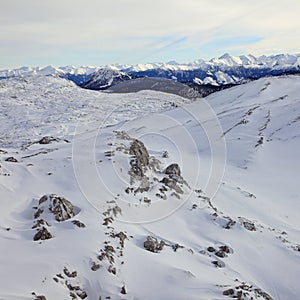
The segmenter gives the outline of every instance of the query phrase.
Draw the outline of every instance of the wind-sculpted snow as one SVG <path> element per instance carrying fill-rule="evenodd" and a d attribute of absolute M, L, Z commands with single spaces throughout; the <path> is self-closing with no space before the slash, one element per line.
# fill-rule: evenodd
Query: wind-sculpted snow
<path fill-rule="evenodd" d="M 300 291 L 298 282 L 300 251 L 299 213 L 300 209 L 299 177 L 300 125 L 300 77 L 294 76 L 262 79 L 213 94 L 206 98 L 192 102 L 174 95 L 150 91 L 128 94 L 110 94 L 80 89 L 74 84 L 59 78 L 37 76 L 0 81 L 1 124 L 0 129 L 0 254 L 0 299 L 147 299 L 298 299 Z"/>

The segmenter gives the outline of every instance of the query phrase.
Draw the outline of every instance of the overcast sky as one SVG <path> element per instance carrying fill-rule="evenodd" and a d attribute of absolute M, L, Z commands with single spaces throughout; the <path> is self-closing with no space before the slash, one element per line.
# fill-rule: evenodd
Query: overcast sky
<path fill-rule="evenodd" d="M 113 63 L 130 64 L 160 61 L 165 62 L 172 60 L 187 62 L 202 58 L 207 59 L 220 56 L 227 52 L 235 55 L 251 53 L 255 55 L 300 52 L 300 0 L 146 0 L 0 0 L 0 69 L 27 65 L 36 66 L 57 65 L 103 65 Z"/>

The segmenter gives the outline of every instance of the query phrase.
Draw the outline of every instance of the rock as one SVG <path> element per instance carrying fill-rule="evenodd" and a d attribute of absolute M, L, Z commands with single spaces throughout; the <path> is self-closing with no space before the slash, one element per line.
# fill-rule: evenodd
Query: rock
<path fill-rule="evenodd" d="M 41 228 L 43 229 L 41 229 L 34 235 L 33 239 L 34 241 L 43 240 L 51 239 L 53 237 L 51 233 L 44 227 Z"/>
<path fill-rule="evenodd" d="M 127 132 L 123 131 L 114 131 L 118 139 L 119 138 L 125 140 L 132 140 L 132 139 L 128 134 Z"/>
<path fill-rule="evenodd" d="M 34 217 L 35 219 L 39 218 L 44 211 L 44 210 L 40 208 L 35 212 Z"/>
<path fill-rule="evenodd" d="M 102 261 L 105 259 L 107 259 L 111 265 L 112 264 L 115 262 L 114 259 L 115 250 L 113 246 L 109 245 L 105 245 L 104 249 L 101 250 L 101 254 L 98 257 L 99 260 Z"/>
<path fill-rule="evenodd" d="M 222 258 L 226 257 L 226 253 L 224 251 L 220 250 L 215 253 L 216 255 L 217 256 L 221 258 Z"/>
<path fill-rule="evenodd" d="M 107 157 L 111 157 L 115 155 L 115 152 L 113 151 L 107 151 L 103 154 Z"/>
<path fill-rule="evenodd" d="M 234 220 L 230 219 L 227 224 L 226 224 L 224 228 L 227 229 L 231 229 L 231 227 L 233 227 L 236 223 Z"/>
<path fill-rule="evenodd" d="M 108 273 L 109 272 L 115 275 L 116 275 L 117 271 L 116 272 L 116 268 L 111 265 L 110 265 L 108 269 Z"/>
<path fill-rule="evenodd" d="M 179 165 L 176 163 L 172 163 L 174 164 L 169 165 L 164 171 L 163 173 L 168 175 L 172 175 L 181 176 L 181 171 Z"/>
<path fill-rule="evenodd" d="M 45 145 L 45 144 L 49 144 L 54 141 L 59 141 L 59 139 L 52 137 L 48 136 L 44 136 L 42 139 L 37 142 L 37 143 Z"/>
<path fill-rule="evenodd" d="M 104 218 L 102 225 L 107 226 L 112 223 L 114 219 L 112 218 L 114 217 L 108 217 Z"/>
<path fill-rule="evenodd" d="M 219 249 L 224 252 L 228 254 L 231 253 L 231 250 L 228 246 L 224 245 L 225 246 L 220 246 Z"/>
<path fill-rule="evenodd" d="M 230 296 L 230 295 L 234 295 L 234 290 L 233 289 L 230 289 L 223 291 L 223 295 Z"/>
<path fill-rule="evenodd" d="M 39 205 L 40 205 L 47 201 L 49 202 L 48 207 L 49 210 L 55 215 L 55 219 L 60 222 L 63 221 L 67 220 L 71 218 L 75 215 L 73 206 L 70 201 L 62 197 L 53 194 L 49 195 L 45 195 L 39 199 Z"/>
<path fill-rule="evenodd" d="M 127 294 L 125 286 L 122 286 L 121 291 L 120 293 L 125 295 L 126 294 Z"/>
<path fill-rule="evenodd" d="M 149 251 L 155 253 L 157 253 L 162 250 L 165 245 L 166 244 L 162 241 L 158 242 L 158 241 L 155 237 L 149 236 L 148 236 L 146 241 L 144 243 L 144 248 Z"/>
<path fill-rule="evenodd" d="M 163 151 L 162 156 L 164 158 L 168 158 L 169 156 L 169 155 L 168 151 Z"/>
<path fill-rule="evenodd" d="M 34 229 L 44 226 L 48 226 L 48 227 L 50 226 L 47 221 L 46 221 L 42 219 L 38 219 L 32 227 L 32 229 Z"/>
<path fill-rule="evenodd" d="M 35 299 L 36 300 L 47 300 L 47 298 L 43 295 L 37 295 Z"/>
<path fill-rule="evenodd" d="M 149 191 L 150 187 L 150 183 L 149 179 L 145 176 L 143 176 L 141 180 L 140 186 L 133 192 L 137 193 L 139 192 L 141 193 Z"/>
<path fill-rule="evenodd" d="M 15 162 L 15 163 L 19 161 L 15 158 L 13 157 L 9 157 L 5 159 L 5 161 L 10 162 Z"/>
<path fill-rule="evenodd" d="M 147 197 L 144 197 L 143 201 L 146 203 L 150 204 L 151 203 L 151 199 Z"/>
<path fill-rule="evenodd" d="M 176 180 L 169 178 L 165 177 L 160 181 L 168 187 L 172 189 L 178 193 L 179 194 L 183 194 L 184 192 L 179 185 L 178 185 Z"/>
<path fill-rule="evenodd" d="M 212 265 L 213 263 L 216 267 L 221 268 L 225 266 L 224 262 L 219 261 L 215 260 L 217 261 L 212 261 Z"/>
<path fill-rule="evenodd" d="M 77 271 L 70 272 L 66 267 L 64 267 L 64 271 L 63 269 L 65 275 L 70 278 L 74 278 L 77 277 Z"/>
<path fill-rule="evenodd" d="M 123 249 L 124 246 L 124 242 L 126 238 L 127 240 L 127 235 L 125 233 L 121 232 L 117 233 L 119 234 L 114 235 L 114 237 L 118 237 L 120 241 L 120 244 Z"/>
<path fill-rule="evenodd" d="M 143 177 L 144 173 L 145 167 L 147 167 L 149 163 L 149 154 L 146 148 L 142 142 L 136 139 L 130 144 L 129 154 L 134 156 L 134 159 L 130 162 L 131 166 L 131 170 L 133 174 Z"/>
<path fill-rule="evenodd" d="M 81 228 L 85 228 L 86 226 L 86 225 L 78 220 L 73 220 L 72 223 L 78 227 Z"/>
<path fill-rule="evenodd" d="M 85 299 L 87 297 L 87 293 L 84 291 L 80 291 L 78 292 L 77 293 L 78 297 L 82 298 L 80 299 Z"/>
<path fill-rule="evenodd" d="M 243 225 L 245 228 L 246 229 L 250 231 L 256 231 L 256 229 L 255 224 L 249 221 L 243 221 Z"/>
<path fill-rule="evenodd" d="M 183 246 L 178 244 L 177 242 L 176 244 L 173 244 L 172 246 L 172 250 L 173 248 L 174 252 L 177 252 L 178 249 L 181 248 L 183 249 L 184 247 Z"/>
<path fill-rule="evenodd" d="M 211 246 L 207 248 L 207 251 L 211 252 L 215 252 L 217 250 L 213 247 Z"/>
<path fill-rule="evenodd" d="M 100 264 L 93 262 L 91 269 L 92 271 L 96 271 L 100 268 Z"/>

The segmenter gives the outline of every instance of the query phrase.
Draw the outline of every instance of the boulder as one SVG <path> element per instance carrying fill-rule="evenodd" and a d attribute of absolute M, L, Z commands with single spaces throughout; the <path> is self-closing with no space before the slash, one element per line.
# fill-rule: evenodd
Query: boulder
<path fill-rule="evenodd" d="M 9 157 L 4 160 L 7 162 L 17 162 L 19 161 L 15 158 L 13 157 Z"/>
<path fill-rule="evenodd" d="M 63 197 L 53 194 L 49 194 L 51 195 L 44 195 L 44 196 L 40 198 L 39 203 L 40 207 L 43 203 L 47 202 L 49 211 L 54 214 L 56 220 L 60 222 L 60 221 L 64 221 L 69 219 L 73 217 L 75 215 L 74 210 L 72 203 Z M 38 209 L 42 209 L 41 207 Z"/>
<path fill-rule="evenodd" d="M 155 253 L 157 253 L 162 250 L 165 245 L 166 244 L 162 241 L 159 242 L 155 237 L 149 236 L 148 236 L 146 241 L 144 243 L 144 248 L 149 251 Z"/>

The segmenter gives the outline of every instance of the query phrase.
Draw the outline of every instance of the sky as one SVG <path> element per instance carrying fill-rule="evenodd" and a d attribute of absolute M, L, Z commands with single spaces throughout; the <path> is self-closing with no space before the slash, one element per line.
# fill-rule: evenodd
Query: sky
<path fill-rule="evenodd" d="M 189 62 L 199 59 L 209 59 L 227 53 L 234 55 L 251 54 L 258 56 L 282 53 L 300 53 L 300 0 L 162 0 L 29 0 L 0 0 L 0 69 L 24 66 L 39 66 L 92 65 L 97 66 L 116 63 L 123 64 L 134 64 L 152 62 L 166 62 L 174 60 L 181 62 Z"/>

